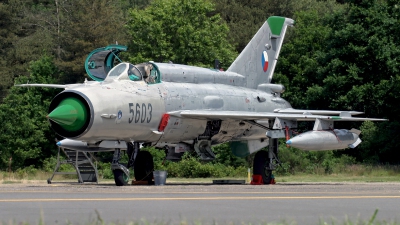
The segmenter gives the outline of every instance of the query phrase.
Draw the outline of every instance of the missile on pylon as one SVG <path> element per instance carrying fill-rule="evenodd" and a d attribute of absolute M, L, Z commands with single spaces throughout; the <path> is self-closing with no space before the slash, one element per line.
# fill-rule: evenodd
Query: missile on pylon
<path fill-rule="evenodd" d="M 354 149 L 362 141 L 359 137 L 360 131 L 355 129 L 350 130 L 340 129 L 336 129 L 332 130 L 315 130 L 306 132 L 298 135 L 285 142 L 290 146 L 304 150 L 313 150 L 317 151 L 322 150 L 329 150 L 344 149 L 349 147 Z"/>

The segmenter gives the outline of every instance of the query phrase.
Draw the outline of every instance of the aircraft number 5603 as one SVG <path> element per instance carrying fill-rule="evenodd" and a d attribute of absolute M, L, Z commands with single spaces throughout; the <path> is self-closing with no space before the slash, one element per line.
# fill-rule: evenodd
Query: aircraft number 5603
<path fill-rule="evenodd" d="M 152 117 L 152 106 L 149 102 L 146 106 L 145 102 L 140 105 L 138 102 L 135 106 L 134 103 L 129 103 L 129 111 L 131 115 L 131 116 L 129 119 L 129 123 L 143 123 L 147 122 L 148 123 L 151 121 Z"/>

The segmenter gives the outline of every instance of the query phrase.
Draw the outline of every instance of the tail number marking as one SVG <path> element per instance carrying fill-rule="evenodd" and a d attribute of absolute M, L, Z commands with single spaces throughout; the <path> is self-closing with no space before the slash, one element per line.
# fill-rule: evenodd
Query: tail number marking
<path fill-rule="evenodd" d="M 129 103 L 129 111 L 131 115 L 131 117 L 127 119 L 129 123 L 146 123 L 144 122 L 150 123 L 150 122 L 152 118 L 152 107 L 151 103 L 148 103 L 146 106 L 146 103 L 141 103 L 143 104 L 136 103 L 136 105 L 133 103 Z"/>

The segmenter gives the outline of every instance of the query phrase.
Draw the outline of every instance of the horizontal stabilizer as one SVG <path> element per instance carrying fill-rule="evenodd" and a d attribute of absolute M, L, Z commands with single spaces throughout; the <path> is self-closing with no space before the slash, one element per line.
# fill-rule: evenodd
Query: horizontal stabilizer
<path fill-rule="evenodd" d="M 360 135 L 361 131 L 354 128 L 353 127 L 350 131 L 350 132 L 355 133 L 355 134 Z"/>

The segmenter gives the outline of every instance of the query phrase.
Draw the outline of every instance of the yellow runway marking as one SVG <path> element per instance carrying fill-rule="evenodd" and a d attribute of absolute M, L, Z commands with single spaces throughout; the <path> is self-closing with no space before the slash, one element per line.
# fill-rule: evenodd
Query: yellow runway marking
<path fill-rule="evenodd" d="M 116 190 L 114 191 L 94 190 L 86 189 L 88 190 L 78 189 L 68 191 L 40 190 L 36 191 L 16 190 L 12 190 L 0 191 L 0 195 L 2 193 L 54 193 L 77 194 L 178 194 L 182 195 L 187 194 L 359 194 L 361 193 L 366 194 L 370 193 L 372 194 L 377 192 L 375 191 L 358 191 L 354 192 L 350 191 L 341 191 L 337 192 L 333 191 L 303 191 L 305 192 L 297 191 L 261 191 L 253 192 L 250 190 L 246 192 L 233 192 L 235 191 L 229 192 L 230 191 L 224 192 L 209 192 L 203 191 L 187 192 L 181 191 L 183 192 L 171 192 L 167 190 L 163 192 L 161 191 L 163 190 L 157 191 L 138 190 L 132 189 L 132 192 L 126 191 L 120 191 Z M 85 191 L 94 191 L 89 193 Z M 400 195 L 400 190 L 395 193 L 399 193 Z M 125 189 L 128 190 L 130 189 Z"/>
<path fill-rule="evenodd" d="M 396 199 L 400 198 L 400 196 L 289 196 L 261 197 L 256 197 L 251 197 L 182 197 L 160 198 L 87 198 L 65 199 L 60 198 L 56 199 L 1 199 L 0 202 L 59 202 L 66 201 L 64 202 L 79 201 L 156 201 L 191 200 L 280 200 L 303 199 L 392 199 Z"/>

